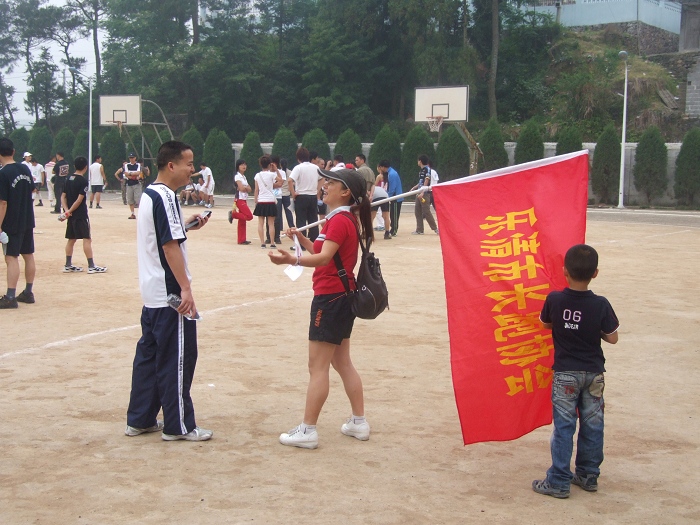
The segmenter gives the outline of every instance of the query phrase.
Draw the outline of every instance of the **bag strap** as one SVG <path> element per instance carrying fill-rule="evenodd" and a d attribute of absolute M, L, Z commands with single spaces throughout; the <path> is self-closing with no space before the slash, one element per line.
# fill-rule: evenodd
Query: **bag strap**
<path fill-rule="evenodd" d="M 338 271 L 338 275 L 343 284 L 348 295 L 352 292 L 350 288 L 349 282 L 346 271 L 343 265 L 342 260 L 339 254 L 338 250 L 334 255 L 334 260 L 336 267 Z M 356 221 L 351 217 L 349 213 L 342 212 L 337 215 L 345 216 L 349 220 L 351 220 L 355 225 L 359 243 L 362 249 L 363 257 L 366 252 L 369 244 L 369 242 L 367 248 L 363 245 L 358 226 Z"/>

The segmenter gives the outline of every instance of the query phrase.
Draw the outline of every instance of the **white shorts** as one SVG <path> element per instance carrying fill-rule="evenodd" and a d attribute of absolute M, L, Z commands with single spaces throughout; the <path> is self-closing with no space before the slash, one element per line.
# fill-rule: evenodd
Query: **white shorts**
<path fill-rule="evenodd" d="M 214 195 L 215 183 L 213 180 L 208 188 L 202 187 L 200 189 L 200 193 L 207 195 Z"/>

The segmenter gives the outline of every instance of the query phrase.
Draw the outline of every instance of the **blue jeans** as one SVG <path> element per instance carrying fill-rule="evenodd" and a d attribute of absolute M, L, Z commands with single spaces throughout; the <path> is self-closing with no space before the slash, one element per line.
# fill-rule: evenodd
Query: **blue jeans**
<path fill-rule="evenodd" d="M 573 449 L 573 439 L 578 419 L 580 424 L 577 442 L 577 452 L 575 462 L 577 475 L 598 477 L 600 471 L 599 467 L 603 460 L 604 414 L 604 375 L 600 373 L 577 371 L 554 372 L 552 394 L 554 430 L 551 439 L 552 465 L 547 472 L 547 479 L 552 487 L 569 489 L 573 475 L 570 469 L 570 465 Z"/>

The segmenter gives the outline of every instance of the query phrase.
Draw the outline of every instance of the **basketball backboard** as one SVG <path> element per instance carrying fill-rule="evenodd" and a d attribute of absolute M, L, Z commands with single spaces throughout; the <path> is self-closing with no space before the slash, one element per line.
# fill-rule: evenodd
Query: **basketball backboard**
<path fill-rule="evenodd" d="M 468 110 L 469 86 L 453 86 L 449 87 L 415 88 L 415 109 L 414 118 L 415 122 L 426 122 L 432 117 L 442 117 L 444 122 L 464 122 L 468 121 Z"/>
<path fill-rule="evenodd" d="M 141 109 L 141 95 L 112 95 L 110 96 L 100 96 L 100 125 L 107 126 L 119 125 L 138 126 L 142 126 Z"/>

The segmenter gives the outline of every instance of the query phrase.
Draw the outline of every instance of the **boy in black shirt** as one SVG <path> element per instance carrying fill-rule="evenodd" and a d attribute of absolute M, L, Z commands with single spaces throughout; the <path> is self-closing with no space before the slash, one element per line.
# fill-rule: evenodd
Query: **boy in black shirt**
<path fill-rule="evenodd" d="M 73 248 L 77 239 L 83 239 L 83 249 L 88 261 L 88 274 L 105 273 L 107 268 L 94 265 L 86 198 L 88 190 L 88 182 L 83 176 L 87 169 L 88 163 L 86 158 L 81 156 L 74 160 L 75 174 L 67 178 L 61 199 L 65 213 L 61 217 L 62 221 L 67 219 L 66 235 L 65 236 L 68 241 L 66 245 L 66 261 L 63 273 L 70 273 L 81 272 L 83 268 L 72 265 Z"/>
<path fill-rule="evenodd" d="M 544 327 L 552 330 L 554 353 L 552 396 L 554 430 L 550 441 L 552 461 L 545 480 L 533 480 L 532 487 L 535 492 L 559 498 L 569 498 L 571 482 L 590 492 L 597 491 L 597 482 L 603 457 L 604 399 L 604 358 L 600 339 L 612 344 L 617 343 L 619 322 L 609 302 L 588 289 L 589 282 L 598 275 L 598 254 L 591 246 L 580 244 L 568 249 L 565 258 L 564 275 L 570 287 L 548 294 L 540 318 Z M 570 472 L 570 465 L 577 420 L 581 423 L 578 434 L 575 475 Z"/>

